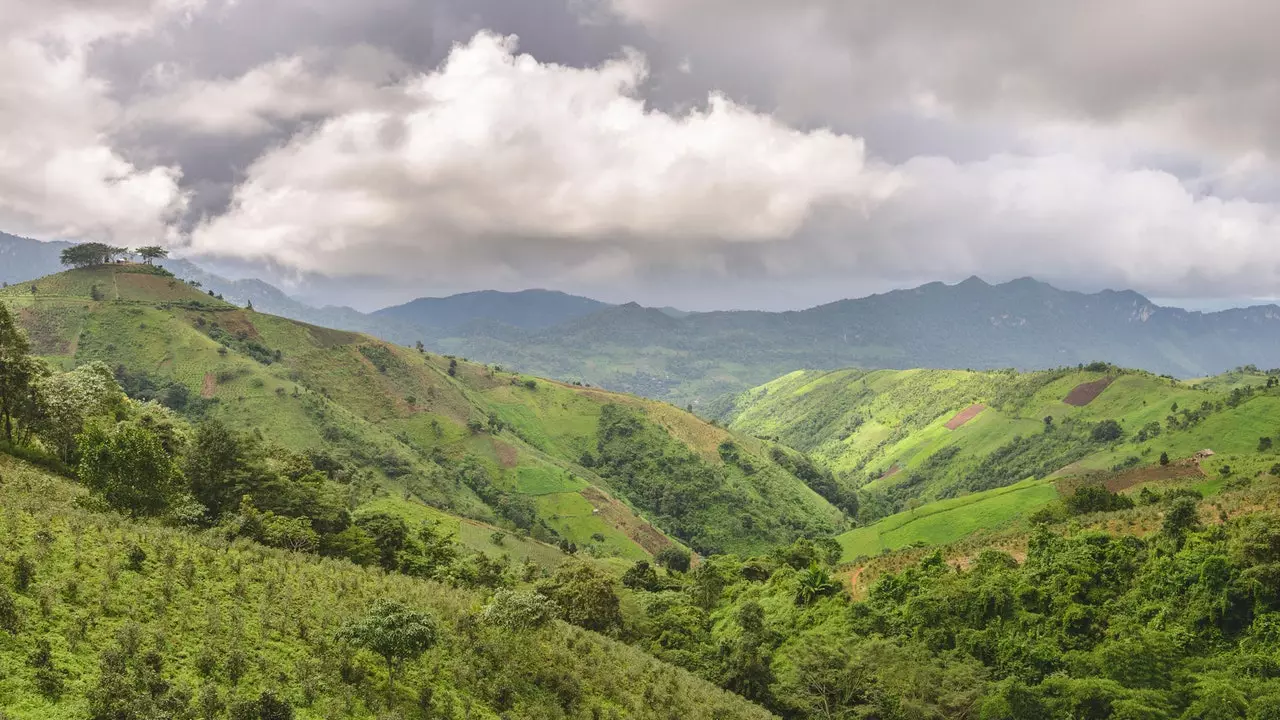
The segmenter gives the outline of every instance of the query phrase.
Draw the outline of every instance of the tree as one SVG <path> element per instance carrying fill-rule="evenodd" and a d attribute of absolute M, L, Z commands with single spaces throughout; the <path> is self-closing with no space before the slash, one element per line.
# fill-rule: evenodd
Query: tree
<path fill-rule="evenodd" d="M 182 488 L 182 477 L 173 459 L 156 436 L 149 430 L 133 422 L 121 422 L 112 427 L 98 421 L 91 424 L 77 439 L 81 454 L 78 472 L 80 479 L 92 490 L 100 494 L 112 507 L 135 516 L 153 516 L 162 513 Z"/>
<path fill-rule="evenodd" d="M 1159 464 L 1162 466 L 1166 466 L 1170 463 L 1170 459 L 1167 452 L 1162 452 L 1159 458 Z"/>
<path fill-rule="evenodd" d="M 659 582 L 657 574 L 649 562 L 644 560 L 634 563 L 632 567 L 625 571 L 621 579 L 623 586 L 632 589 L 648 591 L 653 591 L 658 588 Z"/>
<path fill-rule="evenodd" d="M 43 366 L 30 355 L 30 345 L 24 332 L 18 325 L 4 303 L 0 302 L 0 418 L 3 422 L 3 431 L 6 442 L 13 444 L 15 423 L 21 423 L 29 428 L 35 419 L 38 405 L 34 382 L 45 374 Z"/>
<path fill-rule="evenodd" d="M 1063 500 L 1064 504 L 1069 512 L 1074 515 L 1128 509 L 1133 507 L 1133 500 L 1127 496 L 1112 492 L 1102 485 L 1088 485 L 1077 488 L 1074 493 Z"/>
<path fill-rule="evenodd" d="M 79 268 L 100 265 L 112 262 L 116 257 L 127 253 L 128 249 L 108 245 L 101 243 L 94 242 L 75 245 L 62 251 L 60 258 L 61 264 Z"/>
<path fill-rule="evenodd" d="M 399 553 L 405 547 L 409 537 L 409 528 L 402 518 L 383 512 L 375 512 L 360 516 L 356 521 L 356 525 L 370 535 L 379 552 L 378 562 L 384 570 L 393 571 L 399 567 Z"/>
<path fill-rule="evenodd" d="M 88 421 L 95 418 L 113 419 L 124 412 L 126 398 L 109 367 L 104 363 L 94 361 L 69 372 L 48 375 L 36 383 L 41 405 L 38 432 L 53 448 L 64 463 L 71 463 L 76 459 L 76 439 L 83 431 Z"/>
<path fill-rule="evenodd" d="M 167 258 L 169 254 L 168 250 L 159 246 L 152 245 L 135 248 L 134 253 L 142 257 L 145 264 L 152 264 L 153 260 Z"/>
<path fill-rule="evenodd" d="M 1264 436 L 1259 438 L 1257 451 L 1261 453 L 1269 451 L 1273 445 L 1273 439 L 1270 437 Z"/>
<path fill-rule="evenodd" d="M 425 347 L 422 341 L 419 340 L 415 342 L 415 346 L 416 350 L 420 353 L 425 353 Z"/>
<path fill-rule="evenodd" d="M 379 599 L 365 616 L 344 626 L 338 633 L 337 639 L 368 650 L 382 657 L 385 661 L 388 673 L 388 703 L 393 702 L 395 675 L 405 662 L 416 659 L 436 644 L 439 638 L 438 622 L 431 615 L 411 609 L 399 601 L 387 599 Z"/>
<path fill-rule="evenodd" d="M 0 585 L 0 630 L 16 636 L 21 627 L 21 618 L 14 598 L 6 587 Z"/>
<path fill-rule="evenodd" d="M 806 605 L 836 590 L 838 586 L 832 579 L 826 569 L 814 562 L 797 576 L 798 583 L 797 587 L 796 600 L 796 605 Z"/>
<path fill-rule="evenodd" d="M 536 586 L 536 591 L 560 607 L 566 620 L 581 627 L 598 632 L 607 632 L 621 626 L 622 622 L 619 599 L 611 576 L 584 562 L 574 560 L 561 565 L 552 576 L 539 582 Z"/>
<path fill-rule="evenodd" d="M 1174 539 L 1180 545 L 1183 537 L 1190 531 L 1199 526 L 1198 507 L 1196 500 L 1190 497 L 1179 497 L 1171 503 L 1166 511 L 1162 528 L 1164 534 Z"/>
<path fill-rule="evenodd" d="M 486 623 L 512 631 L 523 632 L 544 627 L 553 621 L 557 613 L 555 604 L 543 596 L 534 592 L 504 589 L 499 589 L 484 610 L 483 617 Z"/>
<path fill-rule="evenodd" d="M 656 562 L 670 571 L 683 573 L 688 571 L 691 565 L 691 557 L 690 553 L 675 546 L 670 546 L 660 551 L 655 557 Z"/>
<path fill-rule="evenodd" d="M 1097 442 L 1109 442 L 1120 439 L 1123 435 L 1123 430 L 1119 423 L 1113 419 L 1107 419 L 1101 421 L 1094 426 L 1091 433 L 1092 439 Z"/>

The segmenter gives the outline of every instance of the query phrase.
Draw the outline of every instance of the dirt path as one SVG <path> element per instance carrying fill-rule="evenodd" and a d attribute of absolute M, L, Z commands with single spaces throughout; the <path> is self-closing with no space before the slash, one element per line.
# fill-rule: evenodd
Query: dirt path
<path fill-rule="evenodd" d="M 201 397 L 205 399 L 209 399 L 214 397 L 216 390 L 216 378 L 213 372 L 209 372 L 204 375 L 202 384 Z"/>

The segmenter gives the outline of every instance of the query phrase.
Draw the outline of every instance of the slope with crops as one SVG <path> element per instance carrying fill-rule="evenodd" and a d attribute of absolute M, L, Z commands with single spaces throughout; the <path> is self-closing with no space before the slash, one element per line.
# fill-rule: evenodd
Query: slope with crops
<path fill-rule="evenodd" d="M 741 439 L 666 404 L 503 372 L 496 368 L 392 345 L 363 335 L 317 327 L 233 306 L 150 265 L 112 263 L 95 265 L 8 287 L 0 297 L 17 315 L 39 355 L 62 369 L 103 360 L 132 397 L 156 400 L 190 418 L 212 418 L 290 450 L 317 455 L 350 470 L 362 509 L 469 524 L 448 518 L 458 515 L 501 526 L 530 540 L 495 548 L 483 528 L 467 534 L 492 554 L 545 554 L 545 543 L 606 558 L 641 559 L 675 543 L 703 552 L 759 549 L 803 535 L 828 535 L 842 528 L 844 516 L 750 438 Z M 674 463 L 701 482 L 699 497 L 676 498 L 680 483 L 663 474 Z M 622 414 L 647 431 L 633 435 L 637 448 L 601 430 Z"/>
<path fill-rule="evenodd" d="M 1027 373 L 928 370 L 796 372 L 725 401 L 719 409 L 732 428 L 802 450 L 834 473 L 834 494 L 856 496 L 859 518 L 865 526 L 894 513 L 904 513 L 893 522 L 932 514 L 931 502 L 967 498 L 969 505 L 988 492 L 1031 481 L 1037 488 L 1015 493 L 994 493 L 982 507 L 991 513 L 978 527 L 1032 511 L 1053 494 L 1047 482 L 1069 478 L 1102 481 L 1111 477 L 1129 478 L 1128 485 L 1189 470 L 1211 483 L 1234 473 L 1264 471 L 1279 461 L 1274 440 L 1280 425 L 1280 378 L 1248 367 L 1221 379 L 1187 382 L 1098 363 L 1088 366 Z M 899 533 L 893 547 L 928 538 Z M 847 541 L 846 545 L 878 550 L 877 542 Z M 973 524 L 948 522 L 949 534 Z M 864 528 L 856 537 L 870 537 Z"/>
<path fill-rule="evenodd" d="M 158 717 L 189 718 L 602 717 L 766 718 L 768 713 L 693 676 L 601 635 L 549 618 L 537 594 L 526 591 L 487 592 L 360 567 L 349 562 L 275 549 L 213 532 L 192 532 L 99 511 L 83 487 L 0 453 L 0 713 L 14 720 Z"/>

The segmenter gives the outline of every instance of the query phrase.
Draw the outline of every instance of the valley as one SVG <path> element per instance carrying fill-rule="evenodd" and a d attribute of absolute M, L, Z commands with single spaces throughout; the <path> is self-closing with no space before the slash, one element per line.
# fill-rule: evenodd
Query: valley
<path fill-rule="evenodd" d="M 0 449 L 6 573 L 16 580 L 0 599 L 4 660 L 0 704 L 15 719 L 112 716 L 109 702 L 147 712 L 197 706 L 201 717 L 250 717 L 370 717 L 393 708 L 412 717 L 644 717 L 661 705 L 683 716 L 827 718 L 823 706 L 898 718 L 910 702 L 937 717 L 1028 717 L 1019 702 L 1048 717 L 1071 717 L 1099 696 L 1115 707 L 1192 707 L 1212 696 L 1173 679 L 1146 681 L 1104 667 L 1122 640 L 1078 624 L 1077 614 L 1129 624 L 1172 596 L 1155 578 L 1168 567 L 1196 568 L 1203 552 L 1226 552 L 1236 588 L 1227 607 L 1199 604 L 1163 610 L 1171 632 L 1191 633 L 1202 662 L 1229 669 L 1268 601 L 1240 594 L 1269 561 L 1263 544 L 1280 480 L 1280 376 L 1251 366 L 1189 381 L 1099 362 L 1047 370 L 800 370 L 704 405 L 706 420 L 666 402 L 522 373 L 239 307 L 152 264 L 108 263 L 57 273 L 0 290 L 11 324 L 6 353 L 29 341 L 37 407 L 10 400 L 19 432 Z M 425 611 L 423 653 L 382 669 L 357 641 L 356 626 Z M 1091 562 L 1112 568 L 1095 595 L 1051 601 L 1007 589 L 1031 582 L 1075 583 Z M 1083 685 L 1064 684 L 1026 666 L 990 664 L 995 653 L 1049 653 L 1036 667 L 1070 669 Z M 1261 702 L 1273 689 L 1261 679 L 1233 690 Z M 1060 622 L 1062 629 L 1027 646 L 1027 627 Z M 120 465 L 127 442 L 152 459 Z M 1165 659 L 1189 678 L 1190 651 Z M 197 632 L 213 640 L 202 654 L 188 651 Z M 62 407 L 59 393 L 82 398 L 77 413 Z M 150 695 L 125 692 L 129 682 L 151 682 Z"/>

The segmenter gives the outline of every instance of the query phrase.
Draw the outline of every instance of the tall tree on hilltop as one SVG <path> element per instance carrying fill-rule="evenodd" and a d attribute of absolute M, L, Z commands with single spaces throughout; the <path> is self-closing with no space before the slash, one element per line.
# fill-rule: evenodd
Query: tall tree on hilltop
<path fill-rule="evenodd" d="M 152 264 L 154 260 L 167 258 L 169 254 L 168 250 L 160 246 L 152 245 L 139 247 L 134 250 L 134 254 L 143 258 L 145 264 Z"/>
<path fill-rule="evenodd" d="M 64 265 L 68 265 L 78 268 L 88 267 L 110 263 L 118 256 L 128 253 L 128 249 L 107 245 L 103 243 L 94 242 L 75 245 L 62 251 L 60 255 L 60 262 Z"/>

